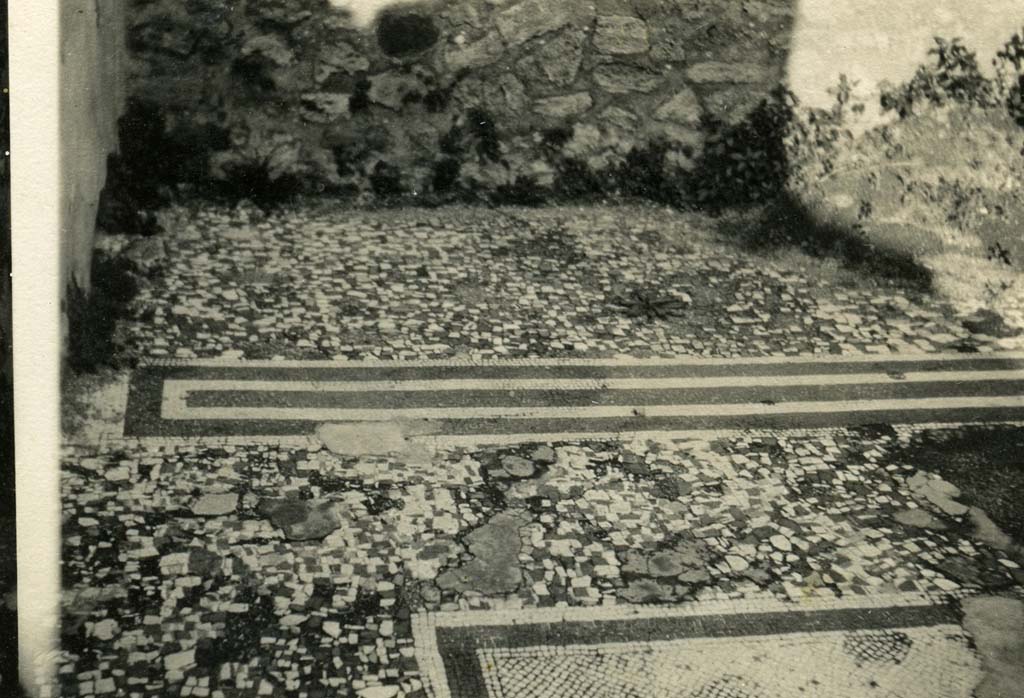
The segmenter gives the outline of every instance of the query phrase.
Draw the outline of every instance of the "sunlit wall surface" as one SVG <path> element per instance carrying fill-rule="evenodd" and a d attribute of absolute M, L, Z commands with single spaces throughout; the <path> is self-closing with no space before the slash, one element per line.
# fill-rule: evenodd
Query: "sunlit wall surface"
<path fill-rule="evenodd" d="M 364 27 L 372 23 L 377 13 L 385 8 L 408 4 L 427 5 L 443 5 L 443 2 L 433 1 L 418 2 L 414 0 L 328 0 L 332 6 L 349 11 L 357 24 Z M 502 4 L 499 2 L 491 2 L 491 4 Z M 479 0 L 484 3 L 491 0 Z"/>
<path fill-rule="evenodd" d="M 790 85 L 805 104 L 822 105 L 829 100 L 828 88 L 836 84 L 840 72 L 860 82 L 860 90 L 875 92 L 879 80 L 905 81 L 923 61 L 936 36 L 947 38 L 962 37 L 967 45 L 976 50 L 983 69 L 990 70 L 995 52 L 1013 33 L 1024 25 L 1024 0 L 899 0 L 796 0 L 797 13 L 788 66 Z"/>

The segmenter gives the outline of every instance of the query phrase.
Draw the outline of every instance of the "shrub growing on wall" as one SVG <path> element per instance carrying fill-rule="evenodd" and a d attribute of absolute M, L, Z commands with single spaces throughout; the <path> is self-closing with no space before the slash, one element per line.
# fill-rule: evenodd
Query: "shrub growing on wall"
<path fill-rule="evenodd" d="M 229 148 L 227 131 L 214 125 L 187 120 L 171 129 L 162 108 L 154 103 L 132 98 L 118 124 L 119 141 L 118 152 L 108 157 L 107 180 L 100 197 L 97 225 L 110 233 L 149 235 L 159 232 L 155 211 L 171 202 L 179 188 L 183 188 L 190 194 L 207 194 L 211 185 L 209 162 L 212 153 Z"/>
<path fill-rule="evenodd" d="M 1011 37 L 996 55 L 995 62 L 997 76 L 996 80 L 1000 94 L 1004 96 L 1008 111 L 1018 124 L 1024 127 L 1024 28 Z"/>
<path fill-rule="evenodd" d="M 126 315 L 129 305 L 139 291 L 135 268 L 128 260 L 97 255 L 93 260 L 92 279 L 92 288 L 86 292 L 73 279 L 68 287 L 66 297 L 66 310 L 68 321 L 68 365 L 72 370 L 80 372 L 93 372 L 102 366 L 114 366 L 117 348 L 115 334 L 118 320 Z"/>
<path fill-rule="evenodd" d="M 911 80 L 901 85 L 884 89 L 881 97 L 883 109 L 894 111 L 902 117 L 907 117 L 924 107 L 952 104 L 990 108 L 1004 104 L 1012 111 L 1019 110 L 1024 66 L 1024 40 L 1018 32 L 1004 46 L 995 57 L 996 79 L 991 79 L 982 74 L 975 53 L 966 47 L 959 38 L 947 39 L 935 37 L 935 45 L 929 52 L 934 62 L 919 67 Z"/>
<path fill-rule="evenodd" d="M 784 191 L 791 171 L 791 154 L 788 138 L 797 113 L 797 99 L 785 86 L 779 86 L 753 110 L 749 116 L 739 123 L 731 126 L 713 119 L 705 120 L 704 127 L 708 135 L 703 153 L 694 170 L 690 193 L 696 203 L 714 207 L 758 202 L 773 198 Z"/>

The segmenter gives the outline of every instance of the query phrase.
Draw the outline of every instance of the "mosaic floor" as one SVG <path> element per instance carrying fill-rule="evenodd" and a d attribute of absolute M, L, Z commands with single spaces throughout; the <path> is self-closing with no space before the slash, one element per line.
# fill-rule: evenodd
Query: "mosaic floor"
<path fill-rule="evenodd" d="M 61 668 L 51 696 L 358 698 L 666 696 L 729 698 L 974 696 L 991 672 L 971 609 L 973 598 L 1005 601 L 1009 619 L 1024 599 L 1024 558 L 990 531 L 956 488 L 907 456 L 918 444 L 969 432 L 994 440 L 1021 439 L 1023 359 L 1016 342 L 969 334 L 941 305 L 891 289 L 817 288 L 794 270 L 717 245 L 686 219 L 650 210 L 634 215 L 600 210 L 508 214 L 488 228 L 483 214 L 441 211 L 427 222 L 406 211 L 331 218 L 320 213 L 257 224 L 208 210 L 168 238 L 164 272 L 145 291 L 123 333 L 139 366 L 107 377 L 78 403 L 93 406 L 66 439 L 62 479 L 64 620 Z M 612 311 L 604 292 L 645 277 L 692 301 L 693 317 L 655 322 Z M 667 242 L 674 225 L 690 233 L 690 248 Z"/>
<path fill-rule="evenodd" d="M 653 208 L 590 208 L 550 209 L 444 209 L 436 211 L 297 210 L 261 221 L 246 211 L 201 210 L 180 221 L 167 239 L 161 281 L 143 290 L 134 322 L 124 329 L 133 354 L 153 358 L 415 359 L 616 356 L 744 356 L 1024 349 L 1024 336 L 999 338 L 970 333 L 941 302 L 916 291 L 868 283 L 852 284 L 820 279 L 806 264 L 777 264 L 720 242 L 710 219 Z M 636 294 L 667 305 L 667 316 L 654 323 L 645 314 Z"/>

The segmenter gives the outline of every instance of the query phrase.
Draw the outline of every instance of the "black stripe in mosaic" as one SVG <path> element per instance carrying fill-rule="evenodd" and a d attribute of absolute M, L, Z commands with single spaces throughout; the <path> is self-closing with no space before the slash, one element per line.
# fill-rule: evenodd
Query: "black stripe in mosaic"
<path fill-rule="evenodd" d="M 869 400 L 952 397 L 1005 396 L 1024 395 L 1024 381 L 1004 381 L 905 383 L 771 387 L 676 388 L 659 390 L 608 389 L 598 390 L 501 390 L 403 391 L 249 391 L 195 390 L 188 395 L 186 403 L 189 407 L 254 407 L 364 409 L 449 408 L 501 406 L 506 407 L 542 407 L 713 404 L 744 404 L 770 402 L 782 405 L 787 402 L 812 401 Z"/>

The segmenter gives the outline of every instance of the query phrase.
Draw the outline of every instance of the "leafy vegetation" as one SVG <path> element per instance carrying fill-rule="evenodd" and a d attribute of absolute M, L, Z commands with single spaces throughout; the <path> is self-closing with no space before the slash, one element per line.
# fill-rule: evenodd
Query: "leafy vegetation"
<path fill-rule="evenodd" d="M 265 214 L 293 200 L 303 189 L 302 182 L 295 173 L 275 171 L 273 153 L 259 158 L 224 165 L 225 177 L 213 185 L 213 189 L 220 198 L 233 204 L 246 199 L 250 201 Z"/>
<path fill-rule="evenodd" d="M 486 162 L 496 163 L 501 161 L 500 139 L 494 119 L 486 110 L 477 107 L 468 110 L 465 115 L 455 120 L 450 129 L 441 139 L 439 145 L 442 153 L 454 157 L 475 155 L 481 163 Z"/>
<path fill-rule="evenodd" d="M 115 337 L 118 320 L 124 317 L 139 288 L 134 265 L 122 257 L 111 258 L 103 255 L 96 255 L 93 264 L 91 290 L 86 291 L 73 279 L 67 290 L 66 309 L 68 321 L 68 366 L 74 371 L 91 373 L 105 366 L 117 366 L 115 357 L 117 346 Z"/>
<path fill-rule="evenodd" d="M 912 78 L 905 84 L 884 88 L 881 99 L 883 108 L 906 117 L 928 106 L 940 106 L 952 104 L 989 108 L 1004 105 L 1018 122 L 1024 125 L 1024 28 L 1011 37 L 997 53 L 994 59 L 995 77 L 990 79 L 981 72 L 975 52 L 966 47 L 960 38 L 947 39 L 935 37 L 935 46 L 928 52 L 933 59 L 931 64 L 920 66 Z"/>
<path fill-rule="evenodd" d="M 995 106 L 997 102 L 994 83 L 981 73 L 975 53 L 964 46 L 960 38 L 948 40 L 936 36 L 934 47 L 929 50 L 929 55 L 934 57 L 934 65 L 921 65 L 912 78 L 905 84 L 883 90 L 881 102 L 884 109 L 897 112 L 901 117 L 910 116 L 925 106 L 953 103 L 968 104 L 984 107 Z"/>
<path fill-rule="evenodd" d="M 107 182 L 100 198 L 97 221 L 99 227 L 113 234 L 152 235 L 160 232 L 156 212 L 173 202 L 189 198 L 211 199 L 234 205 L 246 198 L 266 213 L 291 200 L 305 189 L 298 160 L 302 154 L 294 143 L 275 134 L 262 134 L 257 145 L 237 146 L 227 128 L 216 124 L 174 119 L 153 103 L 132 98 L 120 120 L 118 152 L 108 158 Z M 219 157 L 221 161 L 219 168 L 210 167 Z"/>
<path fill-rule="evenodd" d="M 734 125 L 727 125 L 715 120 L 705 121 L 705 129 L 708 134 L 704 151 L 695 168 L 692 191 L 696 203 L 716 207 L 762 201 L 775 197 L 783 191 L 790 171 L 790 152 L 787 146 L 787 134 L 796 117 L 797 99 L 786 87 L 779 86 L 742 121 Z"/>
<path fill-rule="evenodd" d="M 176 144 L 166 136 L 166 123 L 160 111 L 153 105 L 137 100 L 131 100 L 119 122 L 119 152 L 108 157 L 106 183 L 100 197 L 97 218 L 98 226 L 112 233 L 151 235 L 160 232 L 154 212 L 169 201 L 168 183 L 176 173 L 168 171 L 169 163 L 175 162 Z"/>
<path fill-rule="evenodd" d="M 612 303 L 622 309 L 627 316 L 649 321 L 664 320 L 684 315 L 688 307 L 687 303 L 677 297 L 660 293 L 650 287 L 638 287 L 629 290 L 623 294 L 613 299 Z"/>
<path fill-rule="evenodd" d="M 656 141 L 644 147 L 633 149 L 626 157 L 624 162 L 612 172 L 611 182 L 619 194 L 631 197 L 646 198 L 660 203 L 679 206 L 685 201 L 688 187 L 687 174 L 669 161 L 669 147 L 665 142 Z"/>
<path fill-rule="evenodd" d="M 1000 93 L 1005 97 L 1005 103 L 1009 113 L 1019 125 L 1024 126 L 1024 27 L 1011 37 L 998 52 L 994 61 L 997 75 L 996 81 L 999 87 Z"/>
<path fill-rule="evenodd" d="M 385 200 L 399 196 L 405 191 L 402 184 L 401 172 L 398 167 L 380 160 L 375 166 L 370 176 L 370 184 L 375 195 L 380 199 Z"/>

